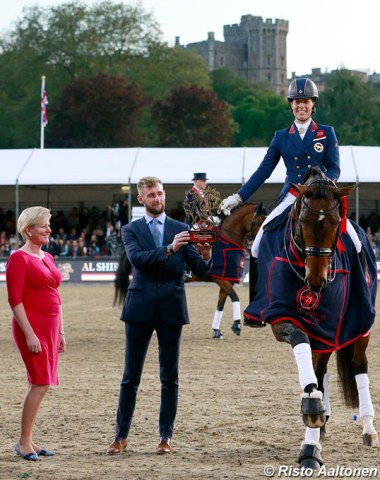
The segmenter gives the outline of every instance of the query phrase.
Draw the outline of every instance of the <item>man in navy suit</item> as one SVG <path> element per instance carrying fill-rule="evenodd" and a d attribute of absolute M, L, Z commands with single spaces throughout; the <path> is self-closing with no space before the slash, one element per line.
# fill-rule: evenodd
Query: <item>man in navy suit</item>
<path fill-rule="evenodd" d="M 137 185 L 139 203 L 145 207 L 145 217 L 122 227 L 122 236 L 128 258 L 132 266 L 132 281 L 129 287 L 121 317 L 125 324 L 126 343 L 125 360 L 125 368 L 121 383 L 116 422 L 116 437 L 106 453 L 113 455 L 122 453 L 127 447 L 127 440 L 135 407 L 137 392 L 141 377 L 144 363 L 152 334 L 156 330 L 158 342 L 161 388 L 161 400 L 159 420 L 160 441 L 157 450 L 158 454 L 172 453 L 171 441 L 177 409 L 178 393 L 178 372 L 180 345 L 182 326 L 189 323 L 183 275 L 186 263 L 201 278 L 207 274 L 211 267 L 211 246 L 207 244 L 189 244 L 190 237 L 187 225 L 165 215 L 165 192 L 161 181 L 154 177 L 143 177 Z"/>

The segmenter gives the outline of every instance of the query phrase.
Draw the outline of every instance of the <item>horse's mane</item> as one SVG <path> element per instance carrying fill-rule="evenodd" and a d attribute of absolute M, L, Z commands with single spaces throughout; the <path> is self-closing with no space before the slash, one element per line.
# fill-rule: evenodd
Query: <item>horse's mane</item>
<path fill-rule="evenodd" d="M 249 202 L 247 203 L 243 203 L 235 207 L 231 210 L 231 214 L 228 216 L 223 214 L 222 213 L 220 226 L 222 226 L 225 220 L 227 219 L 234 213 L 243 207 L 251 205 L 254 206 L 256 205 L 257 206 L 254 202 Z"/>

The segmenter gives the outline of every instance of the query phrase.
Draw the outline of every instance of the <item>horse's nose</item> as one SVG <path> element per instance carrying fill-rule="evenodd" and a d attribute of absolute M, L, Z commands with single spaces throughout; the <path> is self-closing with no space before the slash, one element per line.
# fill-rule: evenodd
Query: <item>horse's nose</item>
<path fill-rule="evenodd" d="M 327 279 L 328 278 L 323 275 L 310 275 L 310 270 L 309 272 L 307 268 L 305 279 L 305 283 L 311 290 L 315 292 L 319 292 L 324 288 L 326 287 L 327 283 Z"/>

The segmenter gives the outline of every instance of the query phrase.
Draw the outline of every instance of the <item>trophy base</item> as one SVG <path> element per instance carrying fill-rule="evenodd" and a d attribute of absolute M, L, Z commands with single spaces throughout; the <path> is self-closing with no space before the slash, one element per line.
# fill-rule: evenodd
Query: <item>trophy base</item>
<path fill-rule="evenodd" d="M 216 243 L 218 236 L 218 232 L 215 230 L 190 230 L 190 238 L 189 242 L 192 243 L 209 243 L 211 244 Z"/>

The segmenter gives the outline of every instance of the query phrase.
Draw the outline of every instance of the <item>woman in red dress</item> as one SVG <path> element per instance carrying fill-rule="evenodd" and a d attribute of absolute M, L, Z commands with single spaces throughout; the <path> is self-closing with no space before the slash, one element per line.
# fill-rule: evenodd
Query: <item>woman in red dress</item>
<path fill-rule="evenodd" d="M 58 289 L 61 279 L 61 275 L 54 263 L 53 257 L 48 253 L 43 251 L 41 247 L 48 244 L 51 232 L 50 225 L 50 211 L 43 207 L 32 207 L 26 209 L 20 214 L 17 224 L 17 228 L 25 243 L 21 248 L 11 255 L 7 263 L 6 278 L 8 293 L 8 300 L 13 312 L 12 328 L 14 340 L 19 351 L 26 368 L 29 387 L 24 401 L 21 420 L 21 433 L 19 441 L 16 446 L 16 453 L 25 459 L 35 461 L 41 456 L 52 456 L 53 452 L 43 449 L 33 441 L 33 429 L 40 404 L 50 385 L 58 385 L 58 354 L 65 351 L 66 347 L 64 332 L 61 301 Z"/>

